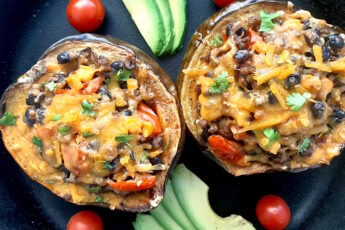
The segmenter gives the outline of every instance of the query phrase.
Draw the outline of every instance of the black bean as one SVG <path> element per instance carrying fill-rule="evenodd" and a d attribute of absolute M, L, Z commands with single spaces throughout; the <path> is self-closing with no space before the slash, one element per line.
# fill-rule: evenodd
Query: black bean
<path fill-rule="evenodd" d="M 150 160 L 151 164 L 154 165 L 163 164 L 159 156 L 155 157 L 151 159 Z"/>
<path fill-rule="evenodd" d="M 311 24 L 310 20 L 306 20 L 305 22 L 304 20 L 303 26 L 303 30 L 311 29 L 312 28 L 312 24 Z"/>
<path fill-rule="evenodd" d="M 329 47 L 325 46 L 324 47 L 323 45 L 322 50 L 323 61 L 328 61 L 331 57 L 331 49 Z"/>
<path fill-rule="evenodd" d="M 241 35 L 242 37 L 246 34 L 247 30 L 243 27 L 241 27 L 235 31 L 235 34 L 240 37 Z"/>
<path fill-rule="evenodd" d="M 209 132 L 208 131 L 208 127 L 204 128 L 203 129 L 203 130 L 201 134 L 202 139 L 205 141 L 207 141 L 209 136 L 210 136 Z"/>
<path fill-rule="evenodd" d="M 103 96 L 105 96 L 109 98 L 110 100 L 112 98 L 110 93 L 108 89 L 106 88 L 108 87 L 102 86 L 101 86 L 99 90 L 99 93 Z"/>
<path fill-rule="evenodd" d="M 330 47 L 337 50 L 338 49 L 342 49 L 344 46 L 344 41 L 342 37 L 338 34 L 331 34 L 333 35 L 329 35 L 327 38 L 328 43 Z"/>
<path fill-rule="evenodd" d="M 35 124 L 36 120 L 36 110 L 32 107 L 31 107 L 27 109 L 23 118 L 24 124 L 25 122 L 28 126 L 32 127 Z"/>
<path fill-rule="evenodd" d="M 343 109 L 339 108 L 335 109 L 335 110 L 333 114 L 333 118 L 336 123 L 341 123 L 342 121 L 345 117 L 345 113 Z"/>
<path fill-rule="evenodd" d="M 127 82 L 125 81 L 118 81 L 119 85 L 121 89 L 127 89 Z"/>
<path fill-rule="evenodd" d="M 249 55 L 249 54 L 248 50 L 238 50 L 234 55 L 234 59 L 239 63 L 243 63 L 248 59 Z"/>
<path fill-rule="evenodd" d="M 323 103 L 324 102 L 318 101 L 315 103 L 311 103 L 309 108 L 310 108 L 311 111 L 314 119 L 318 119 L 322 118 L 325 112 L 325 107 Z"/>
<path fill-rule="evenodd" d="M 57 56 L 57 60 L 59 64 L 65 64 L 69 62 L 70 62 L 71 59 L 70 58 L 69 52 L 65 51 L 63 52 L 62 52 Z"/>
<path fill-rule="evenodd" d="M 133 112 L 131 110 L 127 109 L 125 110 L 124 111 L 124 115 L 127 116 L 132 116 L 133 114 Z"/>
<path fill-rule="evenodd" d="M 274 94 L 270 91 L 268 94 L 268 102 L 271 104 L 276 104 L 278 102 L 277 99 Z"/>
<path fill-rule="evenodd" d="M 45 115 L 46 109 L 44 108 L 38 108 L 36 114 L 37 112 L 37 120 L 41 123 L 43 123 L 44 117 L 45 119 Z"/>
<path fill-rule="evenodd" d="M 226 28 L 226 35 L 229 37 L 231 34 L 232 24 L 229 24 Z"/>
<path fill-rule="evenodd" d="M 128 105 L 126 105 L 121 107 L 119 106 L 116 107 L 116 111 L 120 112 L 124 110 L 128 109 Z"/>
<path fill-rule="evenodd" d="M 116 171 L 120 165 L 120 156 L 118 156 L 110 163 L 112 166 L 113 170 L 111 171 Z"/>
<path fill-rule="evenodd" d="M 293 88 L 293 87 L 301 82 L 301 75 L 298 73 L 296 73 L 291 75 L 286 79 L 285 83 L 285 87 L 286 89 L 290 89 Z"/>
<path fill-rule="evenodd" d="M 112 70 L 116 72 L 117 71 L 121 69 L 123 69 L 124 65 L 125 64 L 121 61 L 116 61 L 112 63 L 111 62 L 110 68 L 111 66 Z"/>
<path fill-rule="evenodd" d="M 35 105 L 35 99 L 36 97 L 31 93 L 29 93 L 26 99 L 26 104 L 29 105 Z"/>

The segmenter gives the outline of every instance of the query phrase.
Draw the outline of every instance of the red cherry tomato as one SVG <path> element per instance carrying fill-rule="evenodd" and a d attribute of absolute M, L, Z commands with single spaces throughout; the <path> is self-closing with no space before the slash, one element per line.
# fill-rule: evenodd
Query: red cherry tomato
<path fill-rule="evenodd" d="M 216 5 L 221 8 L 225 7 L 226 6 L 235 1 L 236 0 L 213 0 Z"/>
<path fill-rule="evenodd" d="M 66 10 L 67 19 L 74 28 L 80 32 L 91 32 L 97 29 L 102 23 L 104 19 L 105 13 L 104 7 L 101 0 L 70 0 Z"/>
<path fill-rule="evenodd" d="M 71 217 L 69 221 L 67 226 L 67 230 L 103 230 L 103 223 L 100 217 L 95 213 L 91 211 L 80 211 Z"/>
<path fill-rule="evenodd" d="M 289 208 L 286 202 L 280 197 L 276 195 L 266 195 L 260 199 L 256 207 L 256 214 L 258 219 L 262 226 L 269 230 L 282 230 L 286 228 L 289 224 L 291 217 L 291 213 Z"/>

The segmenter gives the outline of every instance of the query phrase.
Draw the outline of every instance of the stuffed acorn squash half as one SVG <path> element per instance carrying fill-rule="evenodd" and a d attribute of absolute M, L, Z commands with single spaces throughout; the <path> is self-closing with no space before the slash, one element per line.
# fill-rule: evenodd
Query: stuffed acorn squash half
<path fill-rule="evenodd" d="M 345 63 L 344 34 L 338 27 L 327 24 L 325 20 L 313 18 L 308 11 L 298 9 L 290 3 L 277 1 L 261 1 L 253 3 L 248 1 L 235 3 L 219 12 L 206 21 L 197 31 L 190 42 L 178 79 L 179 95 L 186 124 L 193 135 L 211 157 L 230 173 L 240 175 L 282 170 L 287 171 L 299 171 L 322 164 L 329 164 L 334 157 L 340 154 L 345 138 L 345 126 L 343 122 L 345 103 Z"/>
<path fill-rule="evenodd" d="M 57 195 L 76 204 L 90 204 L 128 211 L 146 211 L 157 206 L 162 199 L 168 173 L 178 158 L 184 139 L 184 128 L 179 115 L 179 106 L 174 85 L 165 72 L 151 59 L 138 49 L 116 39 L 89 35 L 65 38 L 48 49 L 34 66 L 4 92 L 1 102 L 1 128 L 3 141 L 8 151 L 24 171 L 34 180 L 40 183 Z"/>

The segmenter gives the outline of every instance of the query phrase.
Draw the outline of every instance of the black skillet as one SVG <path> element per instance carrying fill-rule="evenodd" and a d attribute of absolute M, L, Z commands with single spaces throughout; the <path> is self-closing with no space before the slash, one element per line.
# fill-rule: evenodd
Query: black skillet
<path fill-rule="evenodd" d="M 343 169 L 345 162 L 345 154 L 333 160 L 331 166 L 322 167 L 295 174 L 291 173 L 279 173 L 258 175 L 237 178 L 230 175 L 194 148 L 196 144 L 191 137 L 187 137 L 185 148 L 181 161 L 207 183 L 210 187 L 210 199 L 211 205 L 220 216 L 227 216 L 231 214 L 240 214 L 261 229 L 255 215 L 255 206 L 259 198 L 268 193 L 273 193 L 282 196 L 288 203 L 291 209 L 292 217 L 289 229 L 345 229 L 345 173 Z M 64 13 L 68 0 L 0 0 L 0 81 L 0 93 L 21 74 L 27 71 L 50 45 L 63 37 L 78 34 L 68 23 Z M 132 229 L 132 223 L 135 218 L 135 214 L 109 210 L 95 207 L 81 207 L 68 203 L 57 197 L 50 192 L 27 177 L 6 151 L 1 141 L 0 148 L 0 229 L 65 229 L 69 218 L 78 211 L 87 209 L 96 211 L 102 218 L 106 229 Z M 103 0 L 106 11 L 106 18 L 104 23 L 97 33 L 104 35 L 109 34 L 134 45 L 153 56 L 128 14 L 121 0 Z M 340 0 L 297 0 L 292 2 L 311 12 L 316 17 L 325 19 L 330 23 L 345 28 L 345 4 Z M 188 27 L 185 48 L 190 37 L 200 24 L 218 10 L 211 0 L 188 0 Z M 185 49 L 172 57 L 157 59 L 159 63 L 175 81 Z"/>

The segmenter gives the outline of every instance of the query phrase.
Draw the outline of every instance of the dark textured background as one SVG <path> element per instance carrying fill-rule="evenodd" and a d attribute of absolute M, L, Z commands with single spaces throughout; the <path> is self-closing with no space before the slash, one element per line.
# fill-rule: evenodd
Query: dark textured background
<path fill-rule="evenodd" d="M 292 217 L 289 229 L 345 229 L 345 172 L 343 168 L 345 161 L 344 155 L 335 159 L 330 167 L 323 167 L 295 174 L 285 173 L 278 173 L 235 178 L 224 171 L 195 148 L 196 144 L 191 137 L 187 137 L 185 149 L 181 160 L 210 186 L 210 202 L 215 211 L 222 216 L 227 216 L 231 214 L 239 214 L 253 223 L 256 227 L 260 228 L 255 216 L 255 206 L 259 198 L 265 194 L 272 193 L 282 196 L 288 203 L 291 209 Z M 21 0 L 0 0 L 0 76 L 1 80 L 0 93 L 22 73 L 26 72 L 49 46 L 58 40 L 66 36 L 78 34 L 68 23 L 64 13 L 68 0 L 37 0 L 33 1 Z M 136 215 L 92 207 L 81 207 L 68 203 L 57 197 L 41 186 L 30 180 L 16 164 L 1 142 L 0 149 L 0 229 L 65 229 L 68 220 L 75 212 L 86 209 L 94 210 L 101 215 L 105 225 L 105 229 L 129 229 Z M 106 11 L 106 18 L 104 23 L 97 33 L 104 35 L 108 34 L 135 45 L 152 56 L 152 55 L 120 0 L 103 0 Z M 188 0 L 188 28 L 184 49 L 175 56 L 157 60 L 175 81 L 189 38 L 200 24 L 217 10 L 211 0 Z M 317 17 L 325 18 L 328 22 L 345 27 L 345 4 L 340 0 L 330 0 L 309 1 L 303 0 L 294 2 L 310 11 Z"/>

